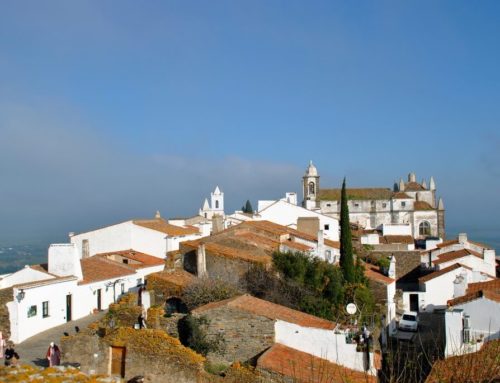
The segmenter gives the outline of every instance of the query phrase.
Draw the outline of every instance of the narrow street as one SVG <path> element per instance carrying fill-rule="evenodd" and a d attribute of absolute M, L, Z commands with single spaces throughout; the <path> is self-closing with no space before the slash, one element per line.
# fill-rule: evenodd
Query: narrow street
<path fill-rule="evenodd" d="M 106 311 L 101 312 L 85 317 L 78 320 L 72 321 L 45 331 L 34 336 L 15 346 L 16 350 L 20 356 L 20 363 L 43 367 L 48 367 L 48 362 L 45 356 L 50 343 L 52 341 L 59 345 L 60 339 L 64 334 L 65 332 L 71 335 L 76 332 L 75 327 L 77 326 L 81 329 L 86 328 L 91 323 L 100 319 L 105 315 Z"/>

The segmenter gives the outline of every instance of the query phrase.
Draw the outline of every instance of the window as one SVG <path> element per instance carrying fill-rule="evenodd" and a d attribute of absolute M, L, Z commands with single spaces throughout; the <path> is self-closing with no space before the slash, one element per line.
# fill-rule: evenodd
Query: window
<path fill-rule="evenodd" d="M 33 305 L 28 308 L 28 312 L 27 314 L 28 318 L 33 317 L 37 315 L 37 306 L 35 305 Z"/>
<path fill-rule="evenodd" d="M 329 224 L 325 224 L 324 226 L 324 230 L 329 230 Z"/>
<path fill-rule="evenodd" d="M 121 283 L 121 293 L 124 294 L 125 290 L 125 284 L 123 283 Z"/>
<path fill-rule="evenodd" d="M 327 207 L 331 207 L 331 204 L 329 203 L 326 204 Z"/>
<path fill-rule="evenodd" d="M 129 260 L 127 259 L 122 259 L 122 261 L 124 264 L 128 264 L 129 262 Z"/>
<path fill-rule="evenodd" d="M 359 207 L 359 203 L 354 203 L 354 207 Z"/>
<path fill-rule="evenodd" d="M 387 204 L 386 203 L 382 203 L 382 207 L 385 208 L 387 207 Z"/>
<path fill-rule="evenodd" d="M 315 186 L 314 182 L 309 182 L 309 194 L 315 194 Z"/>
<path fill-rule="evenodd" d="M 332 260 L 331 252 L 330 250 L 326 250 L 325 253 L 325 257 L 328 262 L 331 262 Z"/>
<path fill-rule="evenodd" d="M 42 303 L 42 317 L 45 318 L 49 316 L 49 302 L 47 301 L 43 302 Z"/>
<path fill-rule="evenodd" d="M 424 221 L 419 224 L 419 235 L 422 236 L 427 236 L 431 235 L 431 229 L 430 224 L 428 221 Z"/>
<path fill-rule="evenodd" d="M 215 208 L 218 209 L 219 209 L 219 202 L 217 199 L 215 202 Z"/>
<path fill-rule="evenodd" d="M 404 207 L 406 206 L 406 202 L 404 200 L 402 203 L 401 201 L 401 206 Z"/>

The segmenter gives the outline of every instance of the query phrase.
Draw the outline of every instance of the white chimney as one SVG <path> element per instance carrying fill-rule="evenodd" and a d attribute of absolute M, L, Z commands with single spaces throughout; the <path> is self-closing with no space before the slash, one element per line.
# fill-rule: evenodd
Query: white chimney
<path fill-rule="evenodd" d="M 394 255 L 392 255 L 390 259 L 390 263 L 388 271 L 388 277 L 394 279 L 396 279 L 396 259 Z"/>
<path fill-rule="evenodd" d="M 205 277 L 207 276 L 206 267 L 206 257 L 205 246 L 202 242 L 198 247 L 197 252 L 197 276 L 200 278 Z"/>
<path fill-rule="evenodd" d="M 463 296 L 466 294 L 467 284 L 467 276 L 464 272 L 464 274 L 457 275 L 454 281 L 453 280 L 454 288 L 454 292 L 453 297 L 455 298 Z"/>
<path fill-rule="evenodd" d="M 458 236 L 458 242 L 461 244 L 465 244 L 467 241 L 467 234 L 465 233 L 460 233 Z"/>

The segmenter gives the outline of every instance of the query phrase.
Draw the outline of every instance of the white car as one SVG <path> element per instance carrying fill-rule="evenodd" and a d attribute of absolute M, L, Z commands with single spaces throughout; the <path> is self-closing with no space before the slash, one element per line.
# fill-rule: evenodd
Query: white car
<path fill-rule="evenodd" d="M 418 323 L 419 321 L 417 312 L 411 311 L 406 311 L 408 312 L 404 312 L 399 322 L 398 327 L 401 330 L 415 331 L 415 333 L 418 329 Z"/>

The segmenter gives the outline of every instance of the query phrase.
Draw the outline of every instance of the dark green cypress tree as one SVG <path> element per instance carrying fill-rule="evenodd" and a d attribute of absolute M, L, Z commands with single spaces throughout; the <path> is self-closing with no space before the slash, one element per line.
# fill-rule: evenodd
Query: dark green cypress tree
<path fill-rule="evenodd" d="M 355 282 L 355 271 L 353 255 L 351 231 L 349 217 L 348 201 L 345 184 L 346 182 L 344 177 L 342 186 L 341 197 L 340 222 L 340 266 L 342 270 L 345 281 L 349 283 Z"/>
<path fill-rule="evenodd" d="M 253 208 L 250 201 L 248 200 L 247 199 L 246 204 L 243 210 L 244 213 L 253 213 Z"/>

